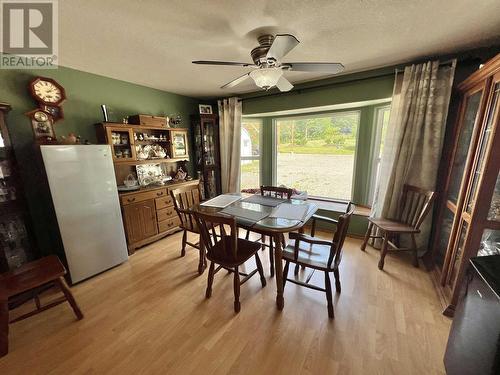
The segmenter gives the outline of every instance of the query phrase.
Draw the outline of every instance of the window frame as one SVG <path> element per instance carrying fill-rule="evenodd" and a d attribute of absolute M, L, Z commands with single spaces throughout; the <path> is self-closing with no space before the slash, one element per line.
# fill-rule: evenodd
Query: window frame
<path fill-rule="evenodd" d="M 241 127 L 241 132 L 242 134 L 244 120 L 247 119 L 254 121 L 258 121 L 260 123 L 259 136 L 259 156 L 242 156 L 240 151 L 240 190 L 242 189 L 241 184 L 242 176 L 241 165 L 241 161 L 246 160 L 251 160 L 249 161 L 258 160 L 259 162 L 259 186 L 262 185 L 263 173 L 262 163 L 263 145 L 263 129 L 264 121 L 262 118 L 250 117 L 245 118 L 245 116 L 242 116 Z"/>
<path fill-rule="evenodd" d="M 359 138 L 362 116 L 362 107 L 355 108 L 349 108 L 333 111 L 307 113 L 295 115 L 277 116 L 272 118 L 272 181 L 273 185 L 277 185 L 277 129 L 277 121 L 304 119 L 319 118 L 349 113 L 357 113 L 359 118 L 356 136 L 356 144 L 353 156 L 354 158 L 353 169 L 351 179 L 351 186 L 350 197 L 349 199 L 345 199 L 333 197 L 328 197 L 312 195 L 307 194 L 309 198 L 320 201 L 335 202 L 347 202 L 352 200 L 354 195 L 354 189 L 356 181 L 356 165 L 359 143 Z"/>

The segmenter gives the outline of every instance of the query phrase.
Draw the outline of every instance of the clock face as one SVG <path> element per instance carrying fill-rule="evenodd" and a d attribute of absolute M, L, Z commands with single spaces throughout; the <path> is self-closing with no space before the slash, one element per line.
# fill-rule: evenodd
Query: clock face
<path fill-rule="evenodd" d="M 40 111 L 36 111 L 33 116 L 37 121 L 44 122 L 48 120 L 48 117 L 46 113 Z"/>
<path fill-rule="evenodd" d="M 51 82 L 50 81 L 38 80 L 33 86 L 34 94 L 42 101 L 48 103 L 57 103 L 63 99 L 63 95 L 61 89 Z"/>

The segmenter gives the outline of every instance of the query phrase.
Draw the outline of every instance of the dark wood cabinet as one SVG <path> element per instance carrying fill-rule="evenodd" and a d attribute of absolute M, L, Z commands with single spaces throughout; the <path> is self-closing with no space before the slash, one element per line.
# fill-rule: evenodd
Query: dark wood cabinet
<path fill-rule="evenodd" d="M 453 316 L 469 259 L 477 255 L 486 255 L 500 252 L 498 246 L 500 234 L 500 180 L 499 176 L 500 154 L 500 55 L 498 55 L 459 85 L 461 100 L 458 118 L 452 136 L 449 141 L 453 143 L 453 149 L 449 158 L 443 159 L 440 169 L 447 172 L 442 182 L 443 189 L 437 204 L 437 213 L 432 242 L 432 256 L 434 264 L 433 276 L 440 295 L 445 306 L 444 315 Z"/>
<path fill-rule="evenodd" d="M 220 157 L 219 126 L 217 115 L 202 114 L 191 117 L 191 121 L 194 140 L 193 139 L 195 158 L 195 167 L 201 182 L 202 195 L 206 200 L 221 194 Z"/>
<path fill-rule="evenodd" d="M 38 257 L 38 250 L 32 228 L 30 215 L 28 210 L 27 203 L 24 197 L 23 185 L 14 153 L 6 123 L 6 117 L 11 108 L 8 104 L 0 103 L 0 273 L 8 271 L 19 267 L 23 264 L 32 260 Z"/>
<path fill-rule="evenodd" d="M 450 332 L 444 360 L 447 374 L 452 375 L 473 375 L 477 374 L 492 375 L 500 373 L 500 267 L 500 255 L 479 257 L 471 260 L 459 300 Z"/>

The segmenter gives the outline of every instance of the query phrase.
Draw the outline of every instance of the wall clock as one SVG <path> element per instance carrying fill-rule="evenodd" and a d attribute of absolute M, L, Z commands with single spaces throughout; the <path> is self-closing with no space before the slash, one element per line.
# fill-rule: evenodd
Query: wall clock
<path fill-rule="evenodd" d="M 66 98 L 66 96 L 64 88 L 51 78 L 38 77 L 31 81 L 29 86 L 31 93 L 35 100 L 44 105 L 53 107 L 54 106 L 59 106 L 63 103 Z"/>
<path fill-rule="evenodd" d="M 54 120 L 51 114 L 40 109 L 36 109 L 25 114 L 30 118 L 34 136 L 36 141 L 52 141 L 56 140 L 56 136 L 54 130 L 53 123 L 54 125 Z"/>

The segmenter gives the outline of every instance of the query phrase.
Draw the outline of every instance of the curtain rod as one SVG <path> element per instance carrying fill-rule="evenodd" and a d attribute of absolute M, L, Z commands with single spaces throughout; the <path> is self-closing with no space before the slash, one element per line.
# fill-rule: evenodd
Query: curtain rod
<path fill-rule="evenodd" d="M 367 80 L 372 79 L 385 77 L 400 73 L 404 71 L 404 69 L 398 68 L 396 67 L 394 72 L 375 75 L 368 77 L 353 79 L 340 82 L 334 82 L 300 88 L 296 90 L 290 91 L 286 93 L 278 92 L 267 94 L 258 95 L 246 98 L 238 99 L 238 102 L 246 101 L 254 99 L 258 99 L 266 97 L 272 97 L 281 95 L 292 94 L 300 94 L 305 91 L 333 86 L 341 84 L 358 82 Z M 453 66 L 455 59 L 451 59 L 439 63 L 439 66 Z"/>

